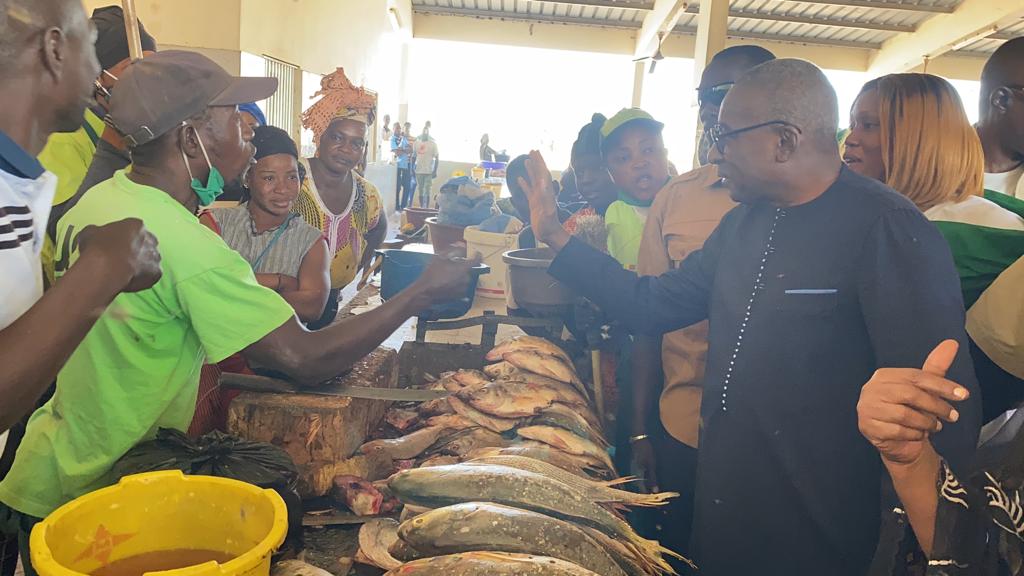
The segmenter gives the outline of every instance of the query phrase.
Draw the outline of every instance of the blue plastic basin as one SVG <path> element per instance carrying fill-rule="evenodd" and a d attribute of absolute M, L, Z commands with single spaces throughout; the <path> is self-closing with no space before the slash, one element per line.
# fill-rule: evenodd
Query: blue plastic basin
<path fill-rule="evenodd" d="M 377 251 L 384 256 L 381 271 L 381 298 L 386 301 L 411 285 L 422 273 L 434 256 L 426 253 L 390 249 Z M 471 308 L 479 276 L 490 272 L 490 267 L 483 263 L 471 269 L 472 277 L 466 295 L 462 298 L 436 304 L 420 316 L 430 320 L 456 318 L 465 315 Z"/>

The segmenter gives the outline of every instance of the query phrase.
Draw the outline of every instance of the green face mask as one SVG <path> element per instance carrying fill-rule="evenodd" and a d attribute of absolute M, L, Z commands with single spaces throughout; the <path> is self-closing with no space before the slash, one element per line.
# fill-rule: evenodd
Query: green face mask
<path fill-rule="evenodd" d="M 213 166 L 210 160 L 197 130 L 194 128 L 196 137 L 210 170 L 209 176 L 205 186 L 196 178 L 192 174 L 187 157 L 183 149 L 180 150 L 191 180 L 190 185 L 200 201 L 200 206 L 205 207 L 210 205 L 224 192 L 225 181 L 219 170 Z M 183 122 L 183 126 L 187 127 Z"/>

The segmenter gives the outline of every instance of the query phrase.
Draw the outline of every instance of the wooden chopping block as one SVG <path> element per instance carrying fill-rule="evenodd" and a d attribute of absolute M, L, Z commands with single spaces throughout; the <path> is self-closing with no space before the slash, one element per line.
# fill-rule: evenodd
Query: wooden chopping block
<path fill-rule="evenodd" d="M 304 498 L 323 496 L 330 490 L 335 475 L 345 473 L 347 467 L 345 462 L 380 424 L 388 405 L 388 401 L 306 394 L 285 394 L 244 392 L 232 401 L 228 414 L 228 432 L 246 439 L 270 443 L 285 449 L 299 469 L 299 494 Z M 392 388 L 397 387 L 398 361 L 397 353 L 391 349 L 379 348 L 354 366 L 349 373 L 339 378 L 339 382 L 347 385 Z"/>

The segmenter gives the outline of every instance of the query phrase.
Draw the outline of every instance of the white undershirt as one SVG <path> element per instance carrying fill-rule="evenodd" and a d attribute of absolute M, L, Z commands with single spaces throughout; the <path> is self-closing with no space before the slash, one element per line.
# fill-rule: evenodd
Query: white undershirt
<path fill-rule="evenodd" d="M 1011 171 L 1000 173 L 985 173 L 984 178 L 984 185 L 985 189 L 1003 193 L 1013 196 L 1019 189 L 1019 183 L 1024 173 L 1024 163 Z"/>

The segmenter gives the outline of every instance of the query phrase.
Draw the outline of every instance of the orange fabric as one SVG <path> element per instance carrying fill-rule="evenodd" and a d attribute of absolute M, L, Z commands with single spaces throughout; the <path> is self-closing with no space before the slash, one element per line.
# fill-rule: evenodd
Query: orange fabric
<path fill-rule="evenodd" d="M 728 189 L 714 185 L 718 182 L 717 167 L 706 166 L 674 178 L 659 193 L 650 209 L 639 254 L 638 271 L 641 275 L 659 275 L 679 265 L 690 253 L 699 250 L 727 212 L 737 205 L 729 197 Z M 665 382 L 660 402 L 661 419 L 666 430 L 677 440 L 693 447 L 698 445 L 702 383 L 706 359 L 708 322 L 707 321 L 664 336 L 662 357 Z"/>

